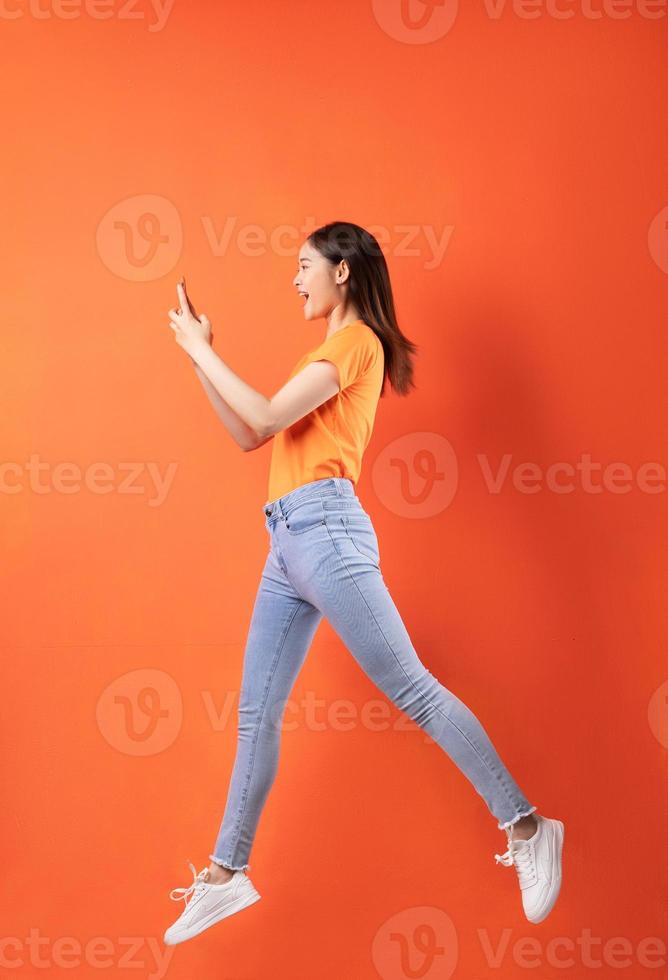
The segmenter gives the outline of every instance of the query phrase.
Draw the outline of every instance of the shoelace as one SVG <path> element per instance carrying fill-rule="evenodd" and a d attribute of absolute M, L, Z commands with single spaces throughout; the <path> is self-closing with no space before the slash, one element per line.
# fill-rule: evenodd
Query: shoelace
<path fill-rule="evenodd" d="M 187 907 L 188 903 L 188 896 L 191 896 L 190 900 L 191 902 L 200 894 L 206 890 L 206 880 L 209 876 L 208 868 L 204 868 L 201 872 L 197 873 L 194 865 L 189 861 L 188 863 L 193 875 L 194 880 L 187 888 L 183 887 L 173 889 L 170 893 L 170 899 L 177 901 L 183 899 Z"/>
<path fill-rule="evenodd" d="M 519 839 L 513 839 L 511 826 L 508 838 L 508 850 L 502 855 L 494 854 L 495 862 L 508 866 L 514 865 L 520 878 L 533 872 L 533 860 L 532 849 L 527 840 Z"/>

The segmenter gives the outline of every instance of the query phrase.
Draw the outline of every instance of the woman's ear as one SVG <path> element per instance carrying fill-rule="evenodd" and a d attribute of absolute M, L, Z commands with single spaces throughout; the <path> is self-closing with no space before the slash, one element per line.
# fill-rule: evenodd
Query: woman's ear
<path fill-rule="evenodd" d="M 339 264 L 336 278 L 337 284 L 341 284 L 347 281 L 349 277 L 350 272 L 349 268 L 345 259 L 342 259 Z"/>

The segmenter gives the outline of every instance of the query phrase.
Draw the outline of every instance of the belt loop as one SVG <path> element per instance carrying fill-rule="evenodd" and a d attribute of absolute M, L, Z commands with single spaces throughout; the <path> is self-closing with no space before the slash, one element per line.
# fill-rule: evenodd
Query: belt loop
<path fill-rule="evenodd" d="M 334 478 L 337 496 L 342 496 L 343 492 L 340 479 L 338 478 Z"/>

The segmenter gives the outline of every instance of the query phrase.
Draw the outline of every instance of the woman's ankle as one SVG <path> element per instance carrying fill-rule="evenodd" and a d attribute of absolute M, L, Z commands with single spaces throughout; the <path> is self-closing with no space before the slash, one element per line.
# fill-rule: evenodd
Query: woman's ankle
<path fill-rule="evenodd" d="M 217 864 L 214 862 L 209 863 L 209 882 L 212 884 L 222 884 L 231 879 L 235 872 L 232 870 Z"/>
<path fill-rule="evenodd" d="M 515 823 L 514 828 L 514 836 L 519 838 L 526 839 L 533 836 L 537 828 L 537 821 L 533 812 L 532 814 L 525 816 Z"/>

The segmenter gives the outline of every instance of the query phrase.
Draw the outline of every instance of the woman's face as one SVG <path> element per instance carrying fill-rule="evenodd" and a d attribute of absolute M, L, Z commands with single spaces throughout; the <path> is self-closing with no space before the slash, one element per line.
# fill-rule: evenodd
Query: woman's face
<path fill-rule="evenodd" d="M 304 319 L 317 319 L 328 316 L 331 312 L 344 298 L 341 289 L 342 284 L 348 277 L 344 261 L 335 267 L 307 241 L 300 249 L 298 257 L 298 271 L 293 281 L 300 295 L 304 295 Z"/>

